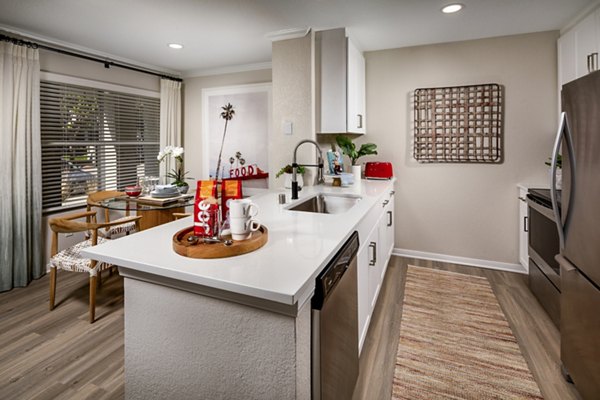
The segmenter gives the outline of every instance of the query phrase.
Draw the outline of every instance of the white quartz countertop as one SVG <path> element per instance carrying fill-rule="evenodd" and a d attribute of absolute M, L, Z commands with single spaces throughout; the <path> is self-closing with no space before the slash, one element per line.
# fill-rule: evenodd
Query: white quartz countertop
<path fill-rule="evenodd" d="M 157 276 L 157 282 L 163 277 L 285 304 L 292 305 L 307 298 L 314 289 L 316 277 L 378 200 L 391 191 L 395 181 L 364 181 L 358 186 L 344 188 L 325 186 L 305 187 L 300 193 L 298 202 L 318 192 L 361 195 L 362 199 L 353 208 L 342 214 L 321 214 L 285 210 L 292 203 L 290 190 L 274 190 L 251 197 L 261 210 L 256 218 L 269 229 L 269 239 L 265 246 L 251 253 L 234 257 L 218 259 L 193 259 L 176 254 L 172 248 L 172 238 L 175 233 L 193 224 L 192 217 L 185 218 L 87 249 L 82 253 L 87 257 Z M 278 205 L 279 193 L 285 193 L 288 200 L 286 205 Z"/>

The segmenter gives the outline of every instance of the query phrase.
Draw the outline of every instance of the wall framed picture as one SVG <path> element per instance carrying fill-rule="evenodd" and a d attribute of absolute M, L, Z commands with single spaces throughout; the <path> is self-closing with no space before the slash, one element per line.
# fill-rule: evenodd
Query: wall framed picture
<path fill-rule="evenodd" d="M 241 178 L 243 173 L 245 178 L 252 178 L 247 174 L 258 174 L 268 172 L 268 140 L 270 135 L 272 114 L 271 99 L 272 83 L 252 84 L 202 89 L 202 158 L 203 179 L 215 178 L 219 154 L 222 144 L 223 147 L 219 178 Z M 228 121 L 226 134 L 223 140 L 225 120 L 221 115 L 226 104 L 231 104 L 235 113 L 232 118 Z"/>

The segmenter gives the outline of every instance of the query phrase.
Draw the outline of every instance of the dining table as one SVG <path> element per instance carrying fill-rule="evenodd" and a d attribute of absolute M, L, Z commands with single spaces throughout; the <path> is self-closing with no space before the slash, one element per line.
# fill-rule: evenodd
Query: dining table
<path fill-rule="evenodd" d="M 149 196 L 131 197 L 126 195 L 106 199 L 99 202 L 99 206 L 108 210 L 121 211 L 128 215 L 134 212 L 143 217 L 140 221 L 140 229 L 144 230 L 176 220 L 176 216 L 186 212 L 186 208 L 194 206 L 194 193 L 189 194 L 176 196 L 172 198 L 162 199 L 156 199 Z"/>

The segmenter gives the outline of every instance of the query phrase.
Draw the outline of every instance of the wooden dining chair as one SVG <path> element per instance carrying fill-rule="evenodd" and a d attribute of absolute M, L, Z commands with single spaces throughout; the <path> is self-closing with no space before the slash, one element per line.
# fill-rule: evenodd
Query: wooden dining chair
<path fill-rule="evenodd" d="M 112 190 L 108 191 L 100 191 L 89 193 L 86 202 L 86 211 L 93 211 L 97 209 L 102 209 L 104 212 L 104 222 L 117 222 L 122 221 L 123 223 L 118 225 L 114 225 L 104 229 L 99 230 L 99 236 L 110 239 L 117 235 L 123 234 L 128 235 L 137 231 L 140 231 L 140 226 L 127 219 L 130 214 L 129 210 L 125 210 L 125 216 L 111 221 L 110 218 L 110 210 L 106 207 L 102 206 L 101 202 L 110 199 L 118 197 L 125 197 L 126 193 L 119 191 Z M 101 272 L 98 272 L 98 283 L 101 287 Z M 112 276 L 114 268 L 109 268 L 109 276 Z M 87 222 L 90 222 L 91 216 L 86 218 Z M 88 232 L 88 238 L 90 235 Z"/>
<path fill-rule="evenodd" d="M 188 217 L 192 215 L 191 213 L 185 213 L 175 212 L 173 213 L 172 214 L 173 218 L 176 220 L 183 218 Z"/>
<path fill-rule="evenodd" d="M 110 238 L 116 235 L 124 233 L 127 235 L 141 229 L 134 222 L 127 219 L 130 215 L 129 210 L 125 210 L 125 216 L 112 221 L 110 219 L 110 211 L 107 207 L 102 207 L 101 202 L 108 199 L 125 196 L 127 195 L 123 192 L 117 191 L 99 191 L 88 194 L 86 209 L 88 211 L 92 211 L 98 208 L 102 208 L 104 211 L 104 222 L 115 222 L 122 221 L 127 223 L 111 226 L 99 231 L 100 235 L 106 238 Z M 87 221 L 90 222 L 89 216 Z"/>
<path fill-rule="evenodd" d="M 108 229 L 119 224 L 132 223 L 136 225 L 138 230 L 141 216 L 132 216 L 121 218 L 117 221 L 100 223 L 96 223 L 96 211 L 87 211 L 49 219 L 49 226 L 52 231 L 51 248 L 51 257 L 48 264 L 50 272 L 50 290 L 49 309 L 53 310 L 55 306 L 55 299 L 57 275 L 57 269 L 75 272 L 89 272 L 89 319 L 92 324 L 95 319 L 95 306 L 97 282 L 97 276 L 100 271 L 113 267 L 112 265 L 85 258 L 81 254 L 81 250 L 107 241 L 107 239 L 100 236 L 98 231 Z M 78 232 L 90 232 L 91 238 L 58 252 L 58 246 L 59 234 L 77 233 Z M 87 221 L 75 221 L 84 217 Z"/>

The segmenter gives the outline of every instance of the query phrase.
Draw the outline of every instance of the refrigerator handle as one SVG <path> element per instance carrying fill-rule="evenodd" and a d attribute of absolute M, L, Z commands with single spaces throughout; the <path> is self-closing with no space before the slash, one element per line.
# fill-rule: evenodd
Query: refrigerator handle
<path fill-rule="evenodd" d="M 567 117 L 565 112 L 562 112 L 560 118 L 559 128 L 556 136 L 552 155 L 551 166 L 551 191 L 552 207 L 559 237 L 560 249 L 562 252 L 565 244 L 564 229 L 561 212 L 558 207 L 558 192 L 556 186 L 556 179 L 557 161 L 563 135 L 565 140 L 570 163 L 570 170 L 571 176 L 570 185 L 570 196 L 574 196 L 575 182 L 575 168 L 576 164 L 572 138 L 569 127 Z"/>
<path fill-rule="evenodd" d="M 558 129 L 553 148 L 551 163 L 551 197 L 555 223 L 557 227 L 560 247 L 561 252 L 564 248 L 564 233 L 562 221 L 562 217 L 558 208 L 558 194 L 556 186 L 556 180 L 557 160 L 560 149 L 563 132 L 566 121 L 566 113 L 562 112 L 560 116 L 560 120 Z M 589 58 L 588 60 L 588 66 L 589 64 Z"/>

